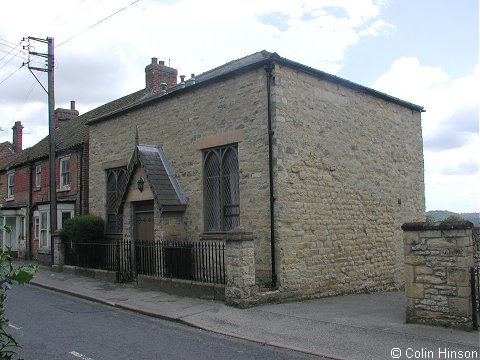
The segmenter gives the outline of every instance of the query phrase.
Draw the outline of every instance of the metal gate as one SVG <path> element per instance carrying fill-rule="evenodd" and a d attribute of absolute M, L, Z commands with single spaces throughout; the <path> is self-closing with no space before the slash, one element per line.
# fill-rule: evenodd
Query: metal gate
<path fill-rule="evenodd" d="M 117 282 L 122 283 L 128 282 L 132 282 L 134 279 L 133 267 L 131 241 L 127 240 L 119 240 L 116 242 L 117 254 Z"/>
<path fill-rule="evenodd" d="M 472 307 L 472 311 L 473 329 L 476 330 L 479 328 L 480 308 L 480 266 L 470 268 L 470 279 L 471 291 Z"/>

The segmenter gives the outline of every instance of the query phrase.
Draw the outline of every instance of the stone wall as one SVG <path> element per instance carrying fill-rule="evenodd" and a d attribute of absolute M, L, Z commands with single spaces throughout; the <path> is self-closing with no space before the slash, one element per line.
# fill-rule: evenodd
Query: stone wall
<path fill-rule="evenodd" d="M 408 221 L 424 221 L 424 191 L 422 141 L 419 112 L 297 70 L 276 64 L 272 86 L 272 109 L 274 136 L 275 227 L 278 285 L 285 298 L 304 298 L 373 290 L 403 287 L 403 264 L 401 224 Z M 255 272 L 257 284 L 268 283 L 271 278 L 269 190 L 266 81 L 264 68 L 260 68 L 210 84 L 198 84 L 179 94 L 171 93 L 159 100 L 90 127 L 90 212 L 100 216 L 105 215 L 105 163 L 128 161 L 133 150 L 135 127 L 138 127 L 140 144 L 162 145 L 188 203 L 184 217 L 174 220 L 184 228 L 184 237 L 189 240 L 198 240 L 203 234 L 202 149 L 233 142 L 238 143 L 240 178 L 240 224 L 254 234 Z"/>
<path fill-rule="evenodd" d="M 117 161 L 126 163 L 134 150 L 135 127 L 138 126 L 139 142 L 143 144 L 161 145 L 175 173 L 181 189 L 187 199 L 187 209 L 181 220 L 185 227 L 184 235 L 187 240 L 196 241 L 203 233 L 202 148 L 233 142 L 238 142 L 240 177 L 240 224 L 253 232 L 255 237 L 254 245 L 255 249 L 256 278 L 260 281 L 271 278 L 269 214 L 267 110 L 265 70 L 261 68 L 207 86 L 199 84 L 191 87 L 180 95 L 168 94 L 164 99 L 104 122 L 96 123 L 90 127 L 90 173 L 89 184 L 90 212 L 101 217 L 105 217 L 105 164 Z"/>
<path fill-rule="evenodd" d="M 406 221 L 424 221 L 424 192 L 422 138 L 419 112 L 302 72 L 276 65 L 274 73 L 275 79 L 272 89 L 275 139 L 275 164 L 276 230 L 279 285 L 285 297 L 315 297 L 363 291 L 397 288 L 403 286 L 403 254 L 401 225 Z"/>
<path fill-rule="evenodd" d="M 251 305 L 253 297 L 256 295 L 258 289 L 255 285 L 255 266 L 254 255 L 253 234 L 242 230 L 237 229 L 225 237 L 226 244 L 225 253 L 226 278 L 225 295 L 225 300 L 227 304 L 243 308 Z"/>
<path fill-rule="evenodd" d="M 470 281 L 469 271 L 474 262 L 474 250 L 472 238 L 472 222 L 437 225 L 428 225 L 424 223 L 409 223 L 402 225 L 405 250 L 405 290 L 407 301 L 406 321 L 410 323 L 420 323 L 468 329 L 472 329 L 472 311 Z"/>

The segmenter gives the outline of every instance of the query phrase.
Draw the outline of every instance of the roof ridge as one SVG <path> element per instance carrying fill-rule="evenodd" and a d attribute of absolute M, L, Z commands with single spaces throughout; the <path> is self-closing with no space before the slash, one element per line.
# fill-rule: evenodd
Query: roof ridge
<path fill-rule="evenodd" d="M 246 59 L 254 57 L 259 54 L 260 54 L 266 59 L 270 58 L 274 53 L 269 52 L 266 50 L 262 50 L 251 54 L 250 54 L 234 60 L 232 60 L 224 64 L 208 70 L 198 75 L 196 78 L 200 78 L 207 75 L 220 69 L 239 62 Z"/>

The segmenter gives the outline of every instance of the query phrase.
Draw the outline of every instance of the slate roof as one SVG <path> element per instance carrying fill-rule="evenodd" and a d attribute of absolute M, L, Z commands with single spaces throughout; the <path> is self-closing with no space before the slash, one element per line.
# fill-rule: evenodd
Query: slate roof
<path fill-rule="evenodd" d="M 186 199 L 180 188 L 172 168 L 167 159 L 161 146 L 143 145 L 144 144 L 136 145 L 134 152 L 127 168 L 127 181 L 121 196 L 122 200 L 117 211 L 125 200 L 127 195 L 128 189 L 136 169 L 140 166 L 142 167 L 155 199 L 161 211 L 184 211 L 186 207 Z"/>
<path fill-rule="evenodd" d="M 14 154 L 15 152 L 13 145 L 13 144 L 8 141 L 4 141 L 6 142 L 0 143 L 0 154 L 4 153 L 10 155 Z"/>
<path fill-rule="evenodd" d="M 314 76 L 334 82 L 353 89 L 400 105 L 416 111 L 424 111 L 423 107 L 400 99 L 387 94 L 364 86 L 325 72 L 282 57 L 275 52 L 261 51 L 227 63 L 218 67 L 201 74 L 195 77 L 195 84 L 186 86 L 184 87 L 179 84 L 177 86 L 170 88 L 166 94 L 156 93 L 151 96 L 146 96 L 141 99 L 122 108 L 116 109 L 110 113 L 103 114 L 89 120 L 89 124 L 107 120 L 115 116 L 135 109 L 142 106 L 158 101 L 166 100 L 170 95 L 174 96 L 186 91 L 192 91 L 200 86 L 232 76 L 251 68 L 256 68 L 271 63 L 278 63 L 310 74 Z"/>

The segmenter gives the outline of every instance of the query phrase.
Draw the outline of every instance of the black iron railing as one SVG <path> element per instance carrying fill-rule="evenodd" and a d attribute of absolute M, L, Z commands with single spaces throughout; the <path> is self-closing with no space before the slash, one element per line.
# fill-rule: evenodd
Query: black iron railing
<path fill-rule="evenodd" d="M 65 252 L 65 264 L 75 266 L 81 267 L 115 271 L 117 270 L 117 261 L 118 253 L 115 241 L 102 240 L 85 242 L 78 242 L 70 240 L 65 240 L 64 242 Z"/>
<path fill-rule="evenodd" d="M 146 241 L 137 241 L 135 243 L 135 265 L 137 274 L 199 281 L 204 282 L 225 284 L 225 245 L 218 243 L 205 243 Z"/>
<path fill-rule="evenodd" d="M 225 284 L 225 247 L 224 243 L 184 242 L 138 241 L 122 240 L 112 241 L 106 240 L 87 242 L 78 242 L 67 240 L 63 242 L 65 247 L 65 264 L 80 267 L 117 271 L 117 281 L 122 282 L 132 281 L 135 274 L 190 280 L 212 283 Z"/>
<path fill-rule="evenodd" d="M 471 289 L 472 311 L 473 329 L 476 330 L 479 328 L 480 308 L 480 266 L 470 268 L 470 281 Z"/>

